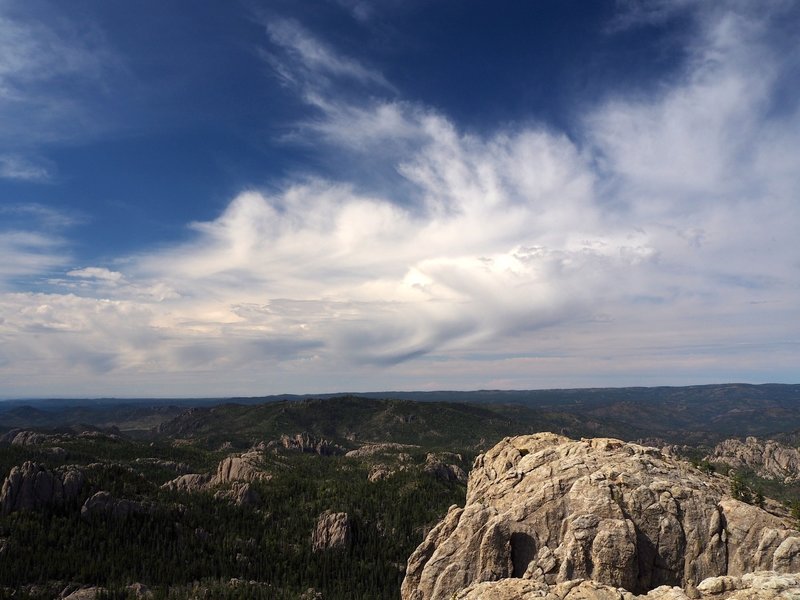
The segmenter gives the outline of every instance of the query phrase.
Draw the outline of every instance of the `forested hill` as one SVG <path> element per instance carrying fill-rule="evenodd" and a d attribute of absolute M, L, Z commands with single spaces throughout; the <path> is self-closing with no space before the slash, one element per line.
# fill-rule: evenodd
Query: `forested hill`
<path fill-rule="evenodd" d="M 656 436 L 672 442 L 697 443 L 723 439 L 727 437 L 752 435 L 769 437 L 800 428 L 800 384 L 772 384 L 754 385 L 733 383 L 701 386 L 605 388 L 519 391 L 438 392 L 427 397 L 442 400 L 479 402 L 483 404 L 512 403 L 546 412 L 556 412 L 578 415 L 582 418 L 603 423 L 614 423 L 615 427 L 639 433 L 644 430 L 651 436 Z"/>
<path fill-rule="evenodd" d="M 162 425 L 161 432 L 176 437 L 213 437 L 234 432 L 247 442 L 293 431 L 307 431 L 333 439 L 377 440 L 465 447 L 483 440 L 490 443 L 504 436 L 546 430 L 560 432 L 573 436 L 608 436 L 626 439 L 659 438 L 671 443 L 706 443 L 736 436 L 773 436 L 800 429 L 800 385 L 759 385 L 729 384 L 709 386 L 570 390 L 397 393 L 402 399 L 380 399 L 363 396 L 345 396 L 297 400 L 284 400 L 256 405 L 235 404 L 193 409 Z"/>
<path fill-rule="evenodd" d="M 193 408 L 159 427 L 159 435 L 204 441 L 209 448 L 228 441 L 235 446 L 245 447 L 260 440 L 275 439 L 281 435 L 302 431 L 331 440 L 346 447 L 354 447 L 368 441 L 413 444 L 446 450 L 469 448 L 481 449 L 506 436 L 545 430 L 565 431 L 578 436 L 602 433 L 607 435 L 628 436 L 636 433 L 633 428 L 618 426 L 611 420 L 600 421 L 571 414 L 544 411 L 514 404 L 481 405 L 477 404 L 363 398 L 359 396 L 343 396 L 332 398 L 269 402 L 257 405 L 227 404 L 209 408 Z"/>
<path fill-rule="evenodd" d="M 152 436 L 159 424 L 161 435 L 232 440 L 244 444 L 257 439 L 270 439 L 279 434 L 306 431 L 341 441 L 354 437 L 359 440 L 388 440 L 409 443 L 440 443 L 440 447 L 474 445 L 482 439 L 490 442 L 504 436 L 542 430 L 561 431 L 572 436 L 609 436 L 631 439 L 655 437 L 674 443 L 708 443 L 734 436 L 785 436 L 788 432 L 800 430 L 800 385 L 768 384 L 763 385 L 721 384 L 683 387 L 647 387 L 500 391 L 375 392 L 355 395 L 277 396 L 226 399 L 142 400 L 92 400 L 0 402 L 0 433 L 13 428 L 93 427 L 102 428 L 116 427 L 125 432 Z"/>

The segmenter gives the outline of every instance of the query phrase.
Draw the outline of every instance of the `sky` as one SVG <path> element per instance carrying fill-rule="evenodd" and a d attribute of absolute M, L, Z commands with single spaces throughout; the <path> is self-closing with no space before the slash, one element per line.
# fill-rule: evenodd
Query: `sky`
<path fill-rule="evenodd" d="M 0 398 L 248 396 L 341 391 L 511 389 L 800 381 L 800 3 L 793 0 L 523 0 L 494 3 L 456 0 L 357 0 L 140 2 L 0 0 Z"/>

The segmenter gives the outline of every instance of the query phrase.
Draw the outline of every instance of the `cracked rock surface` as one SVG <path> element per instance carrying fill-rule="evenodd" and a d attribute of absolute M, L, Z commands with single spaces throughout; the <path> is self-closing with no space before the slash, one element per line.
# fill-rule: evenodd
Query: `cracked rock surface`
<path fill-rule="evenodd" d="M 726 463 L 734 468 L 750 468 L 758 475 L 764 478 L 781 480 L 788 483 L 800 480 L 800 450 L 784 445 L 772 440 L 761 441 L 754 437 L 747 437 L 744 442 L 737 439 L 729 439 L 717 444 L 712 453 L 704 458 L 709 461 Z"/>
<path fill-rule="evenodd" d="M 469 477 L 465 508 L 453 507 L 410 557 L 401 595 L 404 600 L 432 600 L 458 598 L 503 598 L 502 586 L 519 585 L 526 589 L 508 598 L 546 597 L 559 598 L 628 598 L 664 588 L 664 598 L 701 597 L 703 580 L 727 576 L 739 578 L 758 571 L 800 573 L 800 535 L 783 516 L 738 501 L 729 496 L 730 480 L 719 475 L 707 475 L 678 458 L 663 454 L 657 449 L 607 438 L 576 440 L 548 433 L 507 438 L 476 459 Z M 497 586 L 489 596 L 486 587 Z"/>

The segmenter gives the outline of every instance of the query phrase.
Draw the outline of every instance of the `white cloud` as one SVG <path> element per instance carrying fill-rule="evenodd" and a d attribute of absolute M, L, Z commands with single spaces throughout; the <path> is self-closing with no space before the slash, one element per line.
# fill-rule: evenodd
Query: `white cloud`
<path fill-rule="evenodd" d="M 8 285 L 8 281 L 18 277 L 40 274 L 68 264 L 69 256 L 64 251 L 64 240 L 56 238 L 36 232 L 26 231 L 0 231 L 0 277 L 0 291 Z"/>
<path fill-rule="evenodd" d="M 3 169 L 34 179 L 43 179 L 51 169 L 42 170 L 42 165 L 24 158 L 30 151 L 49 143 L 78 138 L 85 139 L 104 127 L 109 79 L 123 72 L 120 62 L 112 51 L 101 30 L 87 19 L 77 23 L 57 4 L 42 0 L 31 0 L 24 3 L 2 0 L 0 4 L 0 116 L 3 126 L 0 130 L 0 148 L 8 159 Z"/>
<path fill-rule="evenodd" d="M 68 211 L 61 210 L 35 203 L 9 203 L 0 206 L 0 216 L 5 229 L 19 228 L 21 223 L 32 224 L 38 231 L 53 233 L 85 221 L 85 217 L 78 212 L 73 210 Z"/>
<path fill-rule="evenodd" d="M 750 176 L 750 169 L 742 171 L 739 166 L 752 159 L 752 143 L 764 123 L 772 86 L 777 76 L 774 57 L 766 56 L 768 50 L 760 45 L 758 25 L 740 15 L 726 14 L 707 25 L 705 44 L 697 48 L 692 59 L 692 67 L 678 86 L 666 90 L 660 97 L 634 101 L 623 98 L 613 100 L 595 112 L 589 120 L 589 131 L 596 144 L 595 152 L 604 160 L 610 173 L 624 180 L 624 192 L 635 193 L 646 186 L 652 192 L 659 189 L 657 201 L 672 204 L 684 211 L 687 206 L 679 201 L 687 197 L 712 201 L 742 186 L 741 178 Z"/>
<path fill-rule="evenodd" d="M 356 59 L 343 56 L 312 35 L 295 21 L 277 18 L 266 20 L 265 24 L 271 43 L 280 50 L 280 55 L 273 53 L 264 53 L 264 57 L 272 65 L 276 72 L 285 82 L 299 86 L 308 93 L 327 87 L 331 79 L 342 79 L 366 85 L 375 85 L 387 89 L 393 88 L 379 71 L 369 68 Z"/>
<path fill-rule="evenodd" d="M 41 161 L 35 161 L 23 156 L 11 154 L 0 155 L 0 178 L 16 180 L 39 182 L 44 182 L 50 180 L 51 176 L 50 168 Z"/>
<path fill-rule="evenodd" d="M 0 292 L 17 288 L 20 281 L 29 281 L 57 273 L 69 265 L 72 259 L 69 244 L 64 235 L 66 229 L 82 220 L 79 216 L 33 203 L 11 203 L 0 206 Z"/>
<path fill-rule="evenodd" d="M 366 194 L 357 184 L 316 180 L 290 183 L 279 193 L 243 192 L 214 220 L 193 224 L 194 237 L 187 243 L 133 256 L 108 267 L 72 268 L 59 285 L 74 285 L 75 294 L 5 294 L 0 300 L 0 368 L 18 380 L 35 371 L 63 372 L 65 364 L 89 375 L 98 394 L 125 383 L 129 392 L 201 394 L 404 387 L 529 387 L 737 379 L 740 372 L 766 381 L 795 371 L 797 355 L 800 255 L 796 190 L 800 188 L 800 113 L 771 111 L 769 99 L 785 74 L 781 56 L 772 51 L 759 22 L 740 12 L 707 14 L 686 76 L 648 99 L 616 98 L 587 115 L 580 140 L 532 126 L 480 136 L 460 131 L 444 114 L 407 102 L 374 100 L 352 104 L 330 90 L 316 89 L 306 97 L 320 110 L 318 120 L 305 122 L 300 134 L 320 133 L 345 156 L 366 156 L 395 170 L 403 185 L 384 194 Z M 333 76 L 372 82 L 369 71 L 295 30 L 278 37 L 297 59 L 294 66 Z"/>
<path fill-rule="evenodd" d="M 118 284 L 124 280 L 123 275 L 119 272 L 110 270 L 104 267 L 84 267 L 86 268 L 72 270 L 67 272 L 67 276 L 76 278 L 100 281 L 111 284 Z"/>

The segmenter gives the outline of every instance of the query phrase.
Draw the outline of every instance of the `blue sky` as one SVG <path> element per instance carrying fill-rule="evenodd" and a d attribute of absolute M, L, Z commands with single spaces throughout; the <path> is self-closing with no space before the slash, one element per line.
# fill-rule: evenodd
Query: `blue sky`
<path fill-rule="evenodd" d="M 709 2 L 678 0 L 477 2 L 396 0 L 178 2 L 0 1 L 0 397 L 256 395 L 282 392 L 669 385 L 732 381 L 797 383 L 800 354 L 800 184 L 800 5 L 788 0 Z"/>

